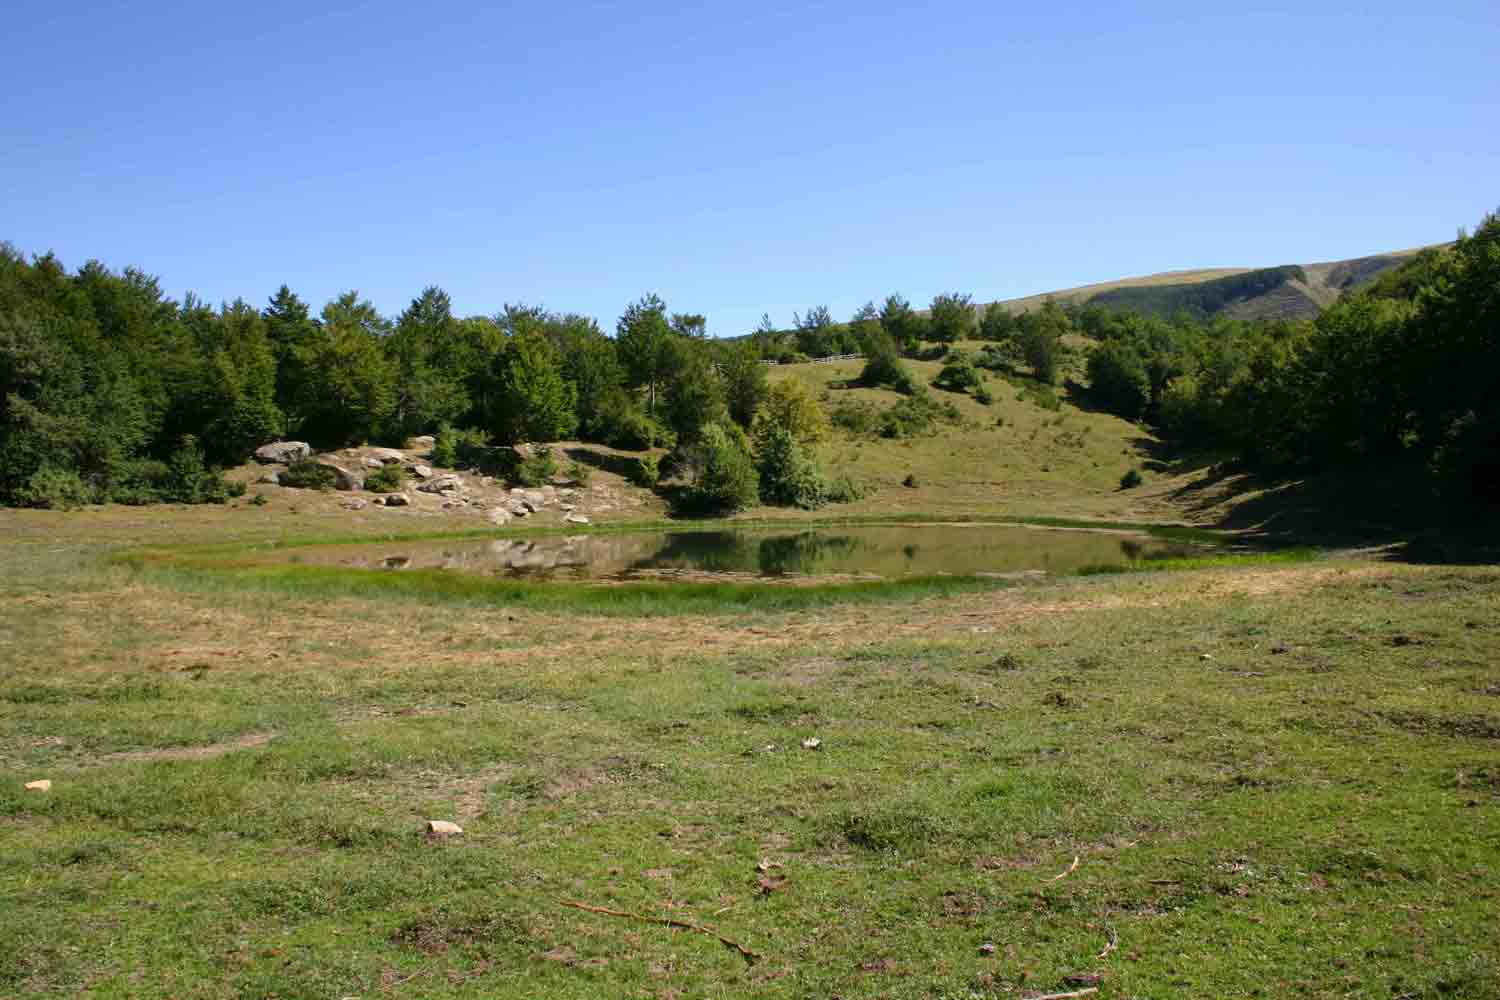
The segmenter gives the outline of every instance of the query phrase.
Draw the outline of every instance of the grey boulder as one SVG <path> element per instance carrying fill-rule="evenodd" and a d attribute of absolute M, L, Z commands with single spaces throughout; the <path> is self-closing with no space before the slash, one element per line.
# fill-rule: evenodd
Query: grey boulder
<path fill-rule="evenodd" d="M 312 449 L 308 443 L 296 441 L 280 441 L 266 444 L 257 449 L 254 454 L 256 461 L 262 464 L 286 464 L 312 456 Z"/>

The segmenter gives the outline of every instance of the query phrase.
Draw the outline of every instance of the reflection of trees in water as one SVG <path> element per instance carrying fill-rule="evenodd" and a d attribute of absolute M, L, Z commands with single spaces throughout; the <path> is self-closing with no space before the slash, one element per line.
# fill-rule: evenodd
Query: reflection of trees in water
<path fill-rule="evenodd" d="M 633 561 L 630 569 L 677 568 L 695 569 L 711 572 L 747 572 L 757 569 L 756 541 L 734 532 L 677 532 L 664 534 L 656 550 Z"/>
<path fill-rule="evenodd" d="M 1121 551 L 1129 562 L 1160 560 L 1195 557 L 1211 551 L 1215 547 L 1183 542 L 1163 542 L 1155 541 L 1148 543 L 1133 539 L 1122 539 L 1120 543 Z"/>
<path fill-rule="evenodd" d="M 814 572 L 819 564 L 865 547 L 865 542 L 849 536 L 835 536 L 809 531 L 796 534 L 767 536 L 725 532 L 683 532 L 666 534 L 656 552 L 632 562 L 631 569 L 684 568 L 710 572 L 756 572 L 766 575 Z"/>
<path fill-rule="evenodd" d="M 820 564 L 842 556 L 846 556 L 867 546 L 867 542 L 848 536 L 829 536 L 814 531 L 793 535 L 761 538 L 759 550 L 759 564 L 761 572 L 768 575 L 779 575 L 791 573 L 806 574 L 814 572 Z"/>

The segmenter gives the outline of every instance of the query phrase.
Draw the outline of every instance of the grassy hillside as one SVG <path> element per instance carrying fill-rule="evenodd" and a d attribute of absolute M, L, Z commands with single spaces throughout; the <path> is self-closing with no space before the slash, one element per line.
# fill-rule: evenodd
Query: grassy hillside
<path fill-rule="evenodd" d="M 934 397 L 955 404 L 964 422 L 941 425 L 933 436 L 899 440 L 855 436 L 839 430 L 823 450 L 824 464 L 835 474 L 846 472 L 875 486 L 876 492 L 865 500 L 837 509 L 871 513 L 908 510 L 1051 514 L 1088 517 L 1133 518 L 1172 517 L 1172 512 L 1117 489 L 1121 474 L 1142 460 L 1141 447 L 1149 443 L 1142 428 L 1113 416 L 1077 408 L 1059 390 L 1052 410 L 1028 380 L 1009 382 L 992 374 L 988 383 L 995 403 L 985 407 L 968 396 L 931 389 Z M 781 366 L 771 370 L 771 379 L 798 378 L 814 388 L 831 408 L 848 399 L 867 400 L 886 408 L 903 398 L 891 390 L 843 387 L 858 376 L 862 362 Z M 942 367 L 940 362 L 907 361 L 918 382 L 928 384 Z M 908 474 L 915 478 L 916 488 L 901 485 Z"/>
<path fill-rule="evenodd" d="M 1183 311 L 1203 319 L 1223 313 L 1237 319 L 1294 319 L 1312 316 L 1342 295 L 1362 287 L 1413 257 L 1420 250 L 1404 250 L 1347 260 L 1259 269 L 1237 268 L 1213 268 L 1168 272 L 1088 285 L 1002 301 L 1014 313 L 1037 308 L 1049 298 L 1064 304 L 1094 304 L 1164 316 Z"/>

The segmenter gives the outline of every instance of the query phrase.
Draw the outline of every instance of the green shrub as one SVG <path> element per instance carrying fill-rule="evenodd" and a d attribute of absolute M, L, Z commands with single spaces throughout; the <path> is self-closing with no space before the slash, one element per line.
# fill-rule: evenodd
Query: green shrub
<path fill-rule="evenodd" d="M 182 438 L 178 448 L 166 464 L 166 473 L 158 488 L 161 500 L 188 504 L 209 503 L 224 503 L 231 496 L 243 495 L 244 484 L 230 484 L 225 482 L 219 469 L 205 467 L 204 454 L 195 437 L 188 435 Z"/>
<path fill-rule="evenodd" d="M 859 379 L 860 384 L 872 387 L 888 387 L 904 394 L 914 391 L 916 384 L 910 372 L 900 359 L 893 340 L 888 336 L 878 335 L 871 337 L 865 345 L 866 362 Z"/>
<path fill-rule="evenodd" d="M 962 420 L 961 414 L 951 402 L 941 402 L 934 399 L 926 392 L 919 390 L 907 398 L 899 401 L 881 415 L 879 431 L 880 436 L 891 439 L 900 439 L 916 437 L 934 432 L 939 422 L 958 423 Z"/>
<path fill-rule="evenodd" d="M 1138 468 L 1133 467 L 1122 475 L 1119 482 L 1120 489 L 1125 490 L 1132 489 L 1141 485 L 1144 482 L 1142 474 Z"/>
<path fill-rule="evenodd" d="M 488 445 L 488 436 L 484 431 L 475 429 L 456 429 L 449 425 L 443 425 L 435 437 L 435 442 L 429 456 L 433 465 L 448 468 L 468 468 L 481 467 L 490 463 L 490 449 Z"/>
<path fill-rule="evenodd" d="M 162 501 L 162 486 L 171 474 L 167 463 L 150 459 L 142 459 L 125 463 L 119 476 L 112 482 L 109 492 L 110 499 L 118 503 L 134 506 L 142 506 Z"/>
<path fill-rule="evenodd" d="M 986 406 L 990 405 L 995 401 L 992 392 L 986 387 L 980 384 L 973 393 L 973 398 L 981 404 Z M 1002 423 L 1004 418 L 1000 418 Z"/>
<path fill-rule="evenodd" d="M 992 371 L 1008 373 L 1013 371 L 1021 359 L 1019 350 L 1012 340 L 996 344 L 986 344 L 975 358 L 974 363 L 977 367 Z"/>
<path fill-rule="evenodd" d="M 730 514 L 753 505 L 758 497 L 758 478 L 746 435 L 736 425 L 713 422 L 704 427 L 687 461 L 695 470 L 692 485 L 682 493 L 682 503 L 690 512 L 718 515 Z"/>
<path fill-rule="evenodd" d="M 660 477 L 660 467 L 658 455 L 652 454 L 644 454 L 638 459 L 636 465 L 631 470 L 631 481 L 637 486 L 648 489 L 654 489 Z"/>
<path fill-rule="evenodd" d="M 676 435 L 636 407 L 630 407 L 613 414 L 606 443 L 613 447 L 625 450 L 643 450 L 655 447 L 674 447 Z"/>
<path fill-rule="evenodd" d="M 71 510 L 97 501 L 97 492 L 82 480 L 76 471 L 43 464 L 29 479 L 19 492 L 19 499 L 24 506 L 61 510 Z"/>
<path fill-rule="evenodd" d="M 875 436 L 880 429 L 881 411 L 876 404 L 868 400 L 853 398 L 838 398 L 829 409 L 830 419 L 833 425 L 851 434 L 861 436 Z"/>
<path fill-rule="evenodd" d="M 758 457 L 759 495 L 764 503 L 780 506 L 793 506 L 805 509 L 816 509 L 826 502 L 826 490 L 820 470 L 790 430 L 781 426 L 771 426 L 760 437 L 760 452 Z"/>
<path fill-rule="evenodd" d="M 519 485 L 527 487 L 536 487 L 544 484 L 558 473 L 558 465 L 549 447 L 537 446 L 531 456 L 522 459 L 517 465 L 513 475 L 515 480 Z"/>
<path fill-rule="evenodd" d="M 266 505 L 267 500 L 263 493 L 257 492 L 249 501 L 250 504 L 258 507 Z"/>
<path fill-rule="evenodd" d="M 982 385 L 981 378 L 970 356 L 962 350 L 951 350 L 943 367 L 933 384 L 936 387 L 956 392 L 968 392 L 980 389 Z"/>
<path fill-rule="evenodd" d="M 1029 401 L 1040 408 L 1055 412 L 1060 410 L 1062 406 L 1062 400 L 1050 385 L 1040 385 L 1021 391 L 1018 395 L 1017 399 Z"/>
<path fill-rule="evenodd" d="M 828 481 L 825 486 L 825 499 L 831 503 L 848 503 L 858 501 L 868 495 L 870 491 L 867 485 L 853 479 L 848 474 L 843 474 Z"/>
<path fill-rule="evenodd" d="M 364 487 L 371 492 L 383 494 L 399 492 L 403 488 L 406 478 L 406 471 L 398 464 L 387 464 L 372 472 L 365 478 Z"/>
<path fill-rule="evenodd" d="M 902 485 L 907 488 L 917 488 L 919 483 L 914 473 L 908 473 L 902 481 Z"/>
<path fill-rule="evenodd" d="M 279 477 L 280 485 L 296 488 L 316 489 L 325 491 L 335 489 L 337 478 L 333 470 L 318 463 L 315 459 L 309 457 L 292 461 Z"/>
<path fill-rule="evenodd" d="M 591 466 L 575 459 L 569 463 L 566 474 L 570 482 L 577 486 L 587 486 L 591 479 L 593 470 Z"/>

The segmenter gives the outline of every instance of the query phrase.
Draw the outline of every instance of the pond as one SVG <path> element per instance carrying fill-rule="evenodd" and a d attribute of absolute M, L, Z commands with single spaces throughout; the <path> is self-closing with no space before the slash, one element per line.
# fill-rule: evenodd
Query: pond
<path fill-rule="evenodd" d="M 393 571 L 432 569 L 503 577 L 586 580 L 622 580 L 664 578 L 818 578 L 880 579 L 940 575 L 968 576 L 1074 572 L 1086 567 L 1125 566 L 1140 560 L 1203 552 L 1203 547 L 1159 540 L 1147 535 L 987 524 L 907 524 L 867 526 L 669 531 L 378 543 L 310 547 L 293 551 L 289 559 L 300 563 Z"/>

